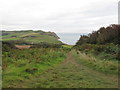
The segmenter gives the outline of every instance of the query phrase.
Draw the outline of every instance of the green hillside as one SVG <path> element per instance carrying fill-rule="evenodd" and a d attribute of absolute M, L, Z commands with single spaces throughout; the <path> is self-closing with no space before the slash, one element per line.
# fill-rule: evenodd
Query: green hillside
<path fill-rule="evenodd" d="M 53 32 L 46 32 L 39 30 L 37 31 L 27 30 L 25 31 L 2 31 L 2 41 L 9 41 L 13 40 L 11 41 L 15 40 L 27 42 L 31 44 L 35 44 L 43 42 L 47 43 L 58 44 L 62 43 L 63 42 L 59 41 L 59 37 Z"/>

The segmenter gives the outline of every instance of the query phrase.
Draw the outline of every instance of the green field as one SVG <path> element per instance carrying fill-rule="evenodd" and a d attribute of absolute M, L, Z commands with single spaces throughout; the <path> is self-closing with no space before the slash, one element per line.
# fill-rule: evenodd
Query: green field
<path fill-rule="evenodd" d="M 40 31 L 34 31 L 30 30 L 28 31 L 5 31 L 1 32 L 3 33 L 2 37 L 2 41 L 8 41 L 15 40 L 13 41 L 18 40 L 19 40 L 30 43 L 35 44 L 41 43 L 42 42 L 56 44 L 60 44 L 63 42 L 59 41 L 59 37 L 53 32 L 46 32 L 42 31 L 38 30 Z"/>

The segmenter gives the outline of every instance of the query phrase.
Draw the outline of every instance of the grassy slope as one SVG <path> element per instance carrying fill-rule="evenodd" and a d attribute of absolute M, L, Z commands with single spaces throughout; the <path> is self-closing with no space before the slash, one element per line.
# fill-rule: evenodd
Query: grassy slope
<path fill-rule="evenodd" d="M 37 37 L 35 37 L 31 38 L 33 37 L 24 39 L 26 41 L 36 43 L 37 42 L 38 43 L 42 42 L 53 43 L 53 44 L 58 43 L 62 43 L 55 38 L 56 37 L 45 35 L 40 35 Z"/>
<path fill-rule="evenodd" d="M 64 57 L 64 52 L 60 49 L 40 49 L 36 48 L 38 49 L 33 49 L 17 50 L 12 50 L 9 52 L 4 52 L 3 57 L 3 70 L 4 68 L 3 75 L 3 86 L 4 88 L 8 87 L 12 87 L 16 85 L 17 82 L 22 82 L 26 79 L 32 78 L 34 76 L 39 75 L 46 70 L 51 67 L 54 67 L 55 66 L 64 60 L 65 56 Z M 9 57 L 10 56 L 12 57 Z"/>
<path fill-rule="evenodd" d="M 108 74 L 102 73 L 104 72 L 99 72 L 96 70 L 94 70 L 85 65 L 86 64 L 81 63 L 81 59 L 77 55 L 74 51 L 72 51 L 68 53 L 67 57 L 64 61 L 64 62 L 60 64 L 60 65 L 55 68 L 52 68 L 38 76 L 32 78 L 28 80 L 26 80 L 21 83 L 22 82 L 17 83 L 15 87 L 24 87 L 40 88 L 38 87 L 47 88 L 117 88 L 118 86 L 118 79 L 117 75 Z M 76 54 L 76 56 L 74 55 Z"/>
<path fill-rule="evenodd" d="M 2 36 L 2 40 L 4 41 L 13 40 L 22 40 L 33 43 L 37 43 L 44 42 L 57 44 L 55 43 L 61 43 L 61 41 L 60 41 L 55 37 L 51 35 L 43 35 L 41 34 L 42 32 L 26 31 L 28 32 L 24 31 L 18 31 L 20 32 L 15 31 L 9 32 L 11 31 L 7 31 L 3 33 L 9 33 L 9 35 L 6 35 Z M 33 37 L 26 37 L 27 36 L 35 36 Z M 17 37 L 12 37 L 12 36 L 16 36 Z M 23 39 L 24 36 L 26 38 Z M 46 33 L 48 32 L 43 32 Z"/>

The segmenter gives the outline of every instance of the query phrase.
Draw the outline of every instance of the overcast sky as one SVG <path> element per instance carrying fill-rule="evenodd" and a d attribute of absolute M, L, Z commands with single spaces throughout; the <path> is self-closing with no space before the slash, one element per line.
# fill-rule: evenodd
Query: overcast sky
<path fill-rule="evenodd" d="M 98 29 L 103 26 L 105 26 L 105 27 L 111 24 L 117 24 L 118 22 L 118 1 L 120 0 L 0 0 L 0 20 L 1 25 L 0 29 L 3 30 L 28 30 L 28 29 L 32 30 L 36 30 L 53 31 L 58 33 L 61 32 L 81 33 L 87 33 Z"/>

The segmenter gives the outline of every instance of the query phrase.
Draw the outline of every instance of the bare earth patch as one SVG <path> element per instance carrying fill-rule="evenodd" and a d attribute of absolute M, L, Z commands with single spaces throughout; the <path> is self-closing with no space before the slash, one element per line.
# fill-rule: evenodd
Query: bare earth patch
<path fill-rule="evenodd" d="M 27 49 L 31 47 L 30 45 L 15 45 L 15 47 L 17 47 L 19 49 Z"/>

